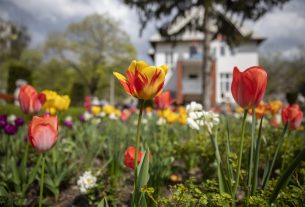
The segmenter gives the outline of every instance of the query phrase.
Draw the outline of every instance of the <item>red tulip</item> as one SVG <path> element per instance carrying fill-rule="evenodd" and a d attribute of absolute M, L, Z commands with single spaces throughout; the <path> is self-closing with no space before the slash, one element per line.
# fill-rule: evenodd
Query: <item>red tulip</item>
<path fill-rule="evenodd" d="M 131 146 L 127 148 L 124 154 L 124 164 L 128 167 L 132 169 L 134 169 L 135 154 L 136 150 L 135 146 Z M 141 160 L 144 153 L 140 150 L 138 152 L 138 164 L 139 164 Z"/>
<path fill-rule="evenodd" d="M 267 81 L 267 75 L 266 71 L 262 68 L 258 66 L 254 66 L 247 69 L 243 72 L 242 71 L 241 73 L 237 67 L 234 68 L 233 75 L 233 79 L 231 87 L 231 90 L 233 97 L 238 104 L 243 108 L 247 108 L 256 107 L 262 99 L 264 95 L 266 89 Z"/>
<path fill-rule="evenodd" d="M 55 144 L 57 140 L 58 134 L 58 120 L 56 116 L 51 116 L 48 114 L 46 114 L 42 116 L 34 116 L 28 126 L 28 135 L 31 145 L 36 149 L 41 152 L 44 152 L 50 150 Z"/>
<path fill-rule="evenodd" d="M 170 92 L 168 91 L 161 93 L 160 95 L 154 98 L 154 102 L 157 108 L 162 109 L 164 109 L 170 106 L 173 101 L 174 100 L 171 100 Z"/>
<path fill-rule="evenodd" d="M 38 113 L 46 100 L 46 98 L 45 94 L 41 93 L 39 93 L 30 85 L 25 85 L 21 87 L 20 88 L 20 92 L 18 98 L 20 106 L 21 111 L 25 112 L 24 113 L 32 115 Z"/>
<path fill-rule="evenodd" d="M 300 108 L 299 105 L 295 104 L 293 105 L 292 105 L 285 107 L 282 108 L 282 123 L 285 125 L 289 120 L 289 129 L 292 130 L 299 128 L 299 127 L 301 124 L 303 117 L 303 113 Z"/>
<path fill-rule="evenodd" d="M 121 117 L 120 117 L 123 122 L 126 122 L 129 118 L 131 114 L 132 113 L 128 110 L 126 109 L 121 112 Z"/>

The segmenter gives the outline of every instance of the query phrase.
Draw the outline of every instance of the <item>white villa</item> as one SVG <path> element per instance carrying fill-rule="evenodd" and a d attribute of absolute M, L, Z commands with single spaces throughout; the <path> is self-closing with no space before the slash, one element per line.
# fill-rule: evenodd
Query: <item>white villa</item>
<path fill-rule="evenodd" d="M 161 65 L 165 63 L 169 66 L 169 71 L 166 77 L 165 85 L 165 89 L 171 92 L 172 96 L 174 96 L 178 104 L 194 101 L 201 101 L 201 92 L 202 82 L 201 74 L 202 52 L 203 34 L 198 32 L 193 32 L 189 31 L 184 33 L 179 39 L 174 42 L 164 39 L 158 33 L 150 38 L 150 43 L 152 47 L 149 51 L 149 54 L 154 62 L 155 65 Z M 213 58 L 211 65 L 212 91 L 211 99 L 212 105 L 220 104 L 226 102 L 234 102 L 230 89 L 231 85 L 233 67 L 237 66 L 241 71 L 251 66 L 258 65 L 258 47 L 264 38 L 252 34 L 252 36 L 250 40 L 241 44 L 237 47 L 231 49 L 223 40 L 222 35 L 218 35 L 211 43 L 211 54 Z M 241 35 L 247 35 L 240 31 Z"/>

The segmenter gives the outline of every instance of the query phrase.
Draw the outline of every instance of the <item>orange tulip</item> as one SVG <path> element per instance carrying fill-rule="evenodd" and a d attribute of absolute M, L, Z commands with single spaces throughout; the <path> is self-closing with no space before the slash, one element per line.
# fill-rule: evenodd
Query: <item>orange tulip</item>
<path fill-rule="evenodd" d="M 243 72 L 242 71 L 241 73 L 237 67 L 234 68 L 233 75 L 233 79 L 231 87 L 231 90 L 233 97 L 237 103 L 238 104 L 243 108 L 247 108 L 256 107 L 262 99 L 264 95 L 266 89 L 267 81 L 267 74 L 265 70 L 258 66 L 254 66 L 247 69 Z"/>
<path fill-rule="evenodd" d="M 28 128 L 28 135 L 31 145 L 36 149 L 41 152 L 44 152 L 49 150 L 54 146 L 57 141 L 58 133 L 58 120 L 56 116 L 51 116 L 48 114 L 46 114 L 42 116 L 34 116 L 31 122 L 29 123 Z"/>
<path fill-rule="evenodd" d="M 160 94 L 160 95 L 155 97 L 154 100 L 154 102 L 157 108 L 160 109 L 164 109 L 168 107 L 172 104 L 173 100 L 171 100 L 171 96 L 169 91 L 167 91 Z"/>
<path fill-rule="evenodd" d="M 136 150 L 135 146 L 131 146 L 127 148 L 124 154 L 124 164 L 128 167 L 132 169 L 134 169 L 135 155 Z M 143 153 L 140 149 L 138 152 L 138 162 L 137 160 L 138 164 L 139 164 L 142 158 L 143 154 Z"/>
<path fill-rule="evenodd" d="M 163 65 L 159 67 L 154 66 L 150 66 L 143 61 L 132 61 L 126 73 L 127 78 L 121 74 L 116 72 L 113 73 L 123 86 L 125 91 L 130 95 L 135 97 L 139 99 L 148 100 L 153 98 L 157 96 L 162 92 L 166 73 L 167 73 L 168 67 L 167 65 Z"/>
<path fill-rule="evenodd" d="M 285 107 L 282 108 L 282 123 L 285 125 L 289 120 L 289 129 L 292 130 L 299 128 L 301 124 L 303 117 L 303 113 L 300 108 L 299 105 L 295 104 L 293 105 L 292 105 Z"/>
<path fill-rule="evenodd" d="M 20 92 L 18 98 L 20 106 L 21 111 L 27 114 L 28 114 L 32 115 L 38 113 L 46 100 L 46 98 L 45 94 L 41 93 L 39 93 L 30 85 L 25 85 L 21 87 L 20 88 Z"/>

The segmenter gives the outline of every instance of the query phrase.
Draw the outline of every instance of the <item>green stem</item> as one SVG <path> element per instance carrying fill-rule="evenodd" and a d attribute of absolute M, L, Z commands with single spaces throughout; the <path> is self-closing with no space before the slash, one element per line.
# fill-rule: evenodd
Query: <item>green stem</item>
<path fill-rule="evenodd" d="M 233 192 L 232 196 L 235 197 L 236 193 L 239 183 L 240 173 L 242 158 L 243 149 L 244 139 L 245 124 L 248 111 L 248 109 L 245 109 L 244 114 L 242 125 L 242 129 L 240 143 L 239 153 L 238 160 L 237 172 L 236 183 L 233 189 Z"/>
<path fill-rule="evenodd" d="M 134 164 L 134 175 L 135 179 L 134 184 L 134 189 L 136 189 L 137 177 L 137 171 L 138 161 L 137 163 L 138 159 L 138 155 L 140 140 L 140 128 L 141 122 L 144 106 L 144 100 L 139 99 L 141 100 L 139 100 L 140 104 L 140 112 L 138 118 L 137 128 L 136 137 L 136 148 Z"/>
<path fill-rule="evenodd" d="M 255 136 L 256 120 L 255 111 L 255 107 L 252 107 L 252 115 L 251 138 L 251 143 L 250 158 L 250 162 L 248 172 L 248 191 L 247 195 L 249 196 L 249 192 L 252 192 L 252 179 L 253 165 L 253 161 L 254 149 L 256 148 L 255 143 Z"/>
<path fill-rule="evenodd" d="M 254 171 L 252 184 L 252 188 L 251 195 L 254 195 L 256 191 L 257 186 L 258 172 L 259 158 L 261 142 L 261 136 L 262 128 L 263 118 L 265 117 L 262 117 L 260 122 L 258 134 L 256 142 L 256 147 L 254 157 Z"/>
<path fill-rule="evenodd" d="M 45 158 L 43 154 L 42 156 L 42 169 L 40 183 L 40 192 L 39 207 L 43 206 L 42 205 L 43 192 L 44 178 L 44 174 Z"/>

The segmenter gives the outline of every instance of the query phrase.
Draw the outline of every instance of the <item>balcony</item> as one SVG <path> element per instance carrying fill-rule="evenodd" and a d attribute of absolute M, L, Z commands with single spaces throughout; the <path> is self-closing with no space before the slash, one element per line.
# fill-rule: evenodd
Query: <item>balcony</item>
<path fill-rule="evenodd" d="M 187 80 L 183 79 L 183 83 L 182 84 L 183 88 L 182 93 L 185 94 L 201 94 L 201 89 L 202 85 L 201 84 L 201 80 Z"/>

